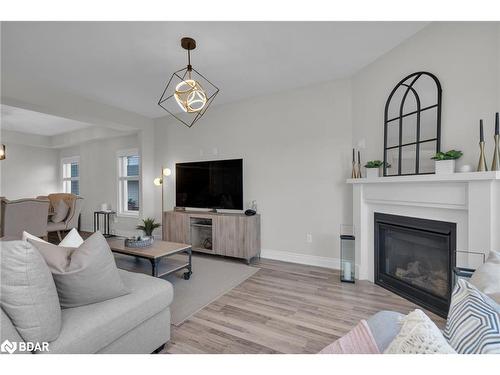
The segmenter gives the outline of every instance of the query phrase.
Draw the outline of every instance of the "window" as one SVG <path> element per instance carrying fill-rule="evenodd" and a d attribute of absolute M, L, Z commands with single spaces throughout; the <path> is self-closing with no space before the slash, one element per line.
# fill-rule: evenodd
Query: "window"
<path fill-rule="evenodd" d="M 62 159 L 62 176 L 63 192 L 78 195 L 80 194 L 80 190 L 79 181 L 80 183 L 79 157 L 71 157 Z"/>
<path fill-rule="evenodd" d="M 118 209 L 120 214 L 137 216 L 139 214 L 140 204 L 140 184 L 139 180 L 140 172 L 140 158 L 137 150 L 129 150 L 118 153 L 118 182 L 119 186 L 118 196 L 119 200 L 118 205 Z"/>

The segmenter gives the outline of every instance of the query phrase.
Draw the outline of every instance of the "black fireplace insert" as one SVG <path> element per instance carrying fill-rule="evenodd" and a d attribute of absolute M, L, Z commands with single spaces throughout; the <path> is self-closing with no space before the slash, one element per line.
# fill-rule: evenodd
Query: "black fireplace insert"
<path fill-rule="evenodd" d="M 447 317 L 453 284 L 453 270 L 455 266 L 456 248 L 456 224 L 447 222 L 378 213 L 375 213 L 374 219 L 375 225 L 375 283 L 433 312 L 443 317 Z"/>

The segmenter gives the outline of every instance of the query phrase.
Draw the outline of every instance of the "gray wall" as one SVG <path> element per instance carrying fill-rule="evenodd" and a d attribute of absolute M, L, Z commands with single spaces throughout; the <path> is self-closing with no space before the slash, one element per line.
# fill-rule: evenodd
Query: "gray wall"
<path fill-rule="evenodd" d="M 363 139 L 366 141 L 365 159 L 383 159 L 383 123 L 385 102 L 390 92 L 400 79 L 411 73 L 422 70 L 434 73 L 440 80 L 443 90 L 442 113 L 442 150 L 456 149 L 464 151 L 464 157 L 459 161 L 458 165 L 469 164 L 476 168 L 478 159 L 479 125 L 479 118 L 485 119 L 485 135 L 487 143 L 487 153 L 489 164 L 492 155 L 494 124 L 494 111 L 500 111 L 500 98 L 499 94 L 500 80 L 500 28 L 499 23 L 441 22 L 430 25 L 365 68 L 353 77 L 353 138 L 354 144 Z"/>
<path fill-rule="evenodd" d="M 344 182 L 350 171 L 351 125 L 351 85 L 349 79 L 307 87 L 211 108 L 202 119 L 190 129 L 168 117 L 157 120 L 155 128 L 155 159 L 158 171 L 162 164 L 175 171 L 175 162 L 232 158 L 244 158 L 244 203 L 256 200 L 262 217 L 262 241 L 263 255 L 277 257 L 334 266 L 339 255 L 339 229 L 341 223 L 352 223 L 351 190 Z M 168 180 L 166 208 L 173 208 L 175 200 L 175 172 Z M 312 234 L 312 244 L 306 241 L 307 232 Z M 160 202 L 158 190 L 156 202 Z"/>
<path fill-rule="evenodd" d="M 62 188 L 58 182 L 59 168 L 58 150 L 51 149 L 5 142 L 7 156 L 5 160 L 0 161 L 1 173 L 1 181 L 0 196 L 4 196 L 9 199 L 16 199 L 41 195 L 46 195 L 54 191 L 58 191 Z"/>
<path fill-rule="evenodd" d="M 118 192 L 118 186 L 117 153 L 119 150 L 136 149 L 140 149 L 137 135 L 132 135 L 123 137 L 113 138 L 85 143 L 81 145 L 62 149 L 59 156 L 61 158 L 75 156 L 80 156 L 80 195 L 85 198 L 82 214 L 82 230 L 93 230 L 93 212 L 99 209 L 102 203 L 109 203 L 113 209 L 117 210 Z M 111 224 L 113 231 L 118 234 L 128 235 L 132 235 L 138 232 L 134 229 L 140 219 L 117 216 Z"/>

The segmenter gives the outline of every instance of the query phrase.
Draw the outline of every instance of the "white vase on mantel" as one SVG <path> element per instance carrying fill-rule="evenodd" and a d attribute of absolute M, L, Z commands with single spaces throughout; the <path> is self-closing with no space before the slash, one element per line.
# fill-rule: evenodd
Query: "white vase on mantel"
<path fill-rule="evenodd" d="M 439 175 L 451 174 L 455 173 L 455 167 L 456 161 L 454 160 L 436 160 L 435 163 L 435 173 Z"/>
<path fill-rule="evenodd" d="M 380 177 L 380 168 L 366 168 L 366 178 L 369 179 L 374 179 Z"/>

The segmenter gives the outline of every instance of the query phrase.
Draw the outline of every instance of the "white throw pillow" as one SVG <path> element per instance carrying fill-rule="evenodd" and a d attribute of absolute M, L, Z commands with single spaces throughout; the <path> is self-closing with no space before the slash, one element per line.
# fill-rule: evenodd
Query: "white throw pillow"
<path fill-rule="evenodd" d="M 57 202 L 55 207 L 54 208 L 54 215 L 52 215 L 51 220 L 52 222 L 57 223 L 61 222 L 66 219 L 67 216 L 69 211 L 69 206 L 62 199 Z"/>
<path fill-rule="evenodd" d="M 386 354 L 452 354 L 457 352 L 450 346 L 438 328 L 423 311 L 417 309 L 401 319 L 402 326 L 399 333 L 384 352 Z"/>
<path fill-rule="evenodd" d="M 480 291 L 500 304 L 500 252 L 491 251 L 486 262 L 477 269 L 471 277 L 470 282 L 473 285 Z"/>
<path fill-rule="evenodd" d="M 82 245 L 84 241 L 76 229 L 77 228 L 73 228 L 64 238 L 59 244 L 59 246 L 65 247 L 76 248 Z"/>

